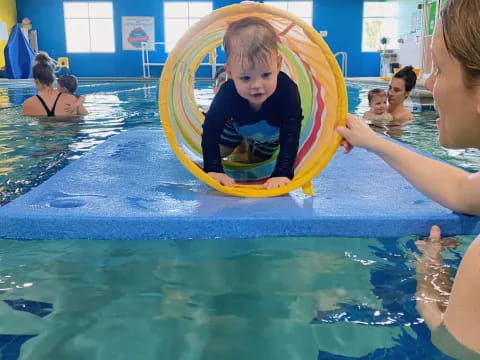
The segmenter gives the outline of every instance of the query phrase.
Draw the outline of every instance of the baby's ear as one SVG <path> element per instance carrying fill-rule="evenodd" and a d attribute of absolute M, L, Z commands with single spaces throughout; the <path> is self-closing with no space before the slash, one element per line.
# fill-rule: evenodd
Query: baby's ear
<path fill-rule="evenodd" d="M 283 58 L 281 54 L 278 54 L 277 57 L 277 70 L 279 71 L 281 70 Z"/>

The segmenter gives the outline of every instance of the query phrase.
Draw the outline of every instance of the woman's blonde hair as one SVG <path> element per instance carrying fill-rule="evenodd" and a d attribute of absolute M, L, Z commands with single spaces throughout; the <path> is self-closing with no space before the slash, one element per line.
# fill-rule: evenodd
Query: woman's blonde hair
<path fill-rule="evenodd" d="M 259 62 L 266 62 L 270 55 L 278 53 L 277 38 L 275 30 L 271 24 L 265 20 L 257 17 L 246 17 L 231 23 L 228 27 L 224 37 L 223 44 L 227 57 L 227 62 L 232 55 L 241 59 L 241 61 L 247 61 L 251 64 Z"/>
<path fill-rule="evenodd" d="M 480 84 L 480 1 L 476 0 L 449 0 L 445 6 L 441 13 L 441 19 L 445 44 L 448 52 L 459 61 L 464 71 L 464 82 L 468 89 Z"/>

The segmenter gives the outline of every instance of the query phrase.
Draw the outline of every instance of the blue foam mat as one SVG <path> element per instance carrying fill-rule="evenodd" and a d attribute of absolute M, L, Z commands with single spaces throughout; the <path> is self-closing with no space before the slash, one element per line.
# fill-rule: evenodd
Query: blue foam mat
<path fill-rule="evenodd" d="M 307 196 L 298 190 L 282 197 L 259 199 L 230 197 L 208 187 L 186 171 L 173 154 L 160 129 L 133 129 L 113 137 L 62 170 L 41 185 L 0 209 L 0 237 L 18 239 L 61 239 L 65 238 L 114 239 L 173 239 L 221 237 L 228 238 L 295 236 L 391 237 L 427 234 L 431 225 L 438 224 L 446 235 L 480 233 L 480 218 L 456 214 L 426 198 L 375 155 L 358 148 L 348 155 L 343 155 L 341 148 L 328 166 L 314 181 L 315 198 Z"/>

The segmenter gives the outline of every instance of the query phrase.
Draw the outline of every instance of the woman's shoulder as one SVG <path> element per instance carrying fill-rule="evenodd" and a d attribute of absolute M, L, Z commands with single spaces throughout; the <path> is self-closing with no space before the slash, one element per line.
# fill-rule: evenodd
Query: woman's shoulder
<path fill-rule="evenodd" d="M 480 345 L 478 342 L 478 335 L 480 332 L 480 279 L 478 275 L 480 272 L 480 236 L 478 236 L 470 245 L 467 249 L 458 269 L 453 286 L 448 307 L 444 318 L 445 324 L 450 333 L 463 344 L 476 351 L 480 351 Z"/>
<path fill-rule="evenodd" d="M 37 97 L 36 95 L 30 97 L 25 100 L 24 100 L 23 104 L 24 106 L 27 105 L 31 104 L 36 101 Z"/>
<path fill-rule="evenodd" d="M 456 359 L 475 360 L 480 360 L 480 352 L 478 352 L 457 339 L 449 330 L 446 326 L 445 323 L 441 323 L 437 328 L 432 331 L 431 339 L 434 344 L 443 352 L 448 355 Z"/>
<path fill-rule="evenodd" d="M 36 95 L 35 95 L 28 98 L 24 101 L 22 105 L 23 113 L 25 115 L 31 115 L 38 112 L 38 108 L 41 106 L 38 100 L 37 99 Z"/>

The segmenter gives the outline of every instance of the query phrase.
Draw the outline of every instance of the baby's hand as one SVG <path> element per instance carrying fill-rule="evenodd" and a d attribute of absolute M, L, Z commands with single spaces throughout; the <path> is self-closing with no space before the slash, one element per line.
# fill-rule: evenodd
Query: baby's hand
<path fill-rule="evenodd" d="M 66 104 L 64 108 L 64 111 L 70 114 L 76 114 L 77 112 L 77 108 L 76 103 L 72 103 L 74 104 Z"/>
<path fill-rule="evenodd" d="M 270 189 L 275 189 L 282 186 L 287 185 L 289 182 L 290 184 L 290 179 L 286 177 L 271 177 L 273 178 L 269 178 L 263 185 L 264 188 L 269 190 Z"/>
<path fill-rule="evenodd" d="M 207 174 L 222 185 L 227 186 L 233 186 L 235 185 L 235 181 L 224 173 L 212 172 L 208 172 Z"/>

